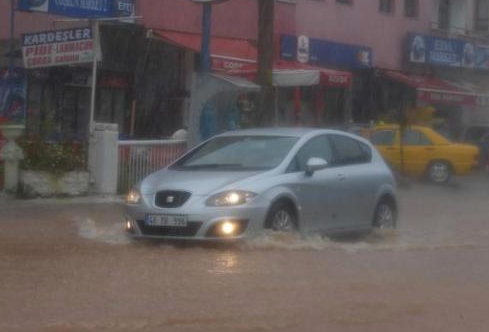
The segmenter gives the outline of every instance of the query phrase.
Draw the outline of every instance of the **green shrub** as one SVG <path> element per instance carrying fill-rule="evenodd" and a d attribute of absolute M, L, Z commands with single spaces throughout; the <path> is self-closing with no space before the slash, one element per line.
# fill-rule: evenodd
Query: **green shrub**
<path fill-rule="evenodd" d="M 43 140 L 24 140 L 19 142 L 19 144 L 23 149 L 25 158 L 22 162 L 21 167 L 24 170 L 47 171 L 57 174 L 60 174 L 72 171 L 81 171 L 86 169 L 86 163 L 85 152 L 80 143 L 74 142 L 47 142 Z"/>

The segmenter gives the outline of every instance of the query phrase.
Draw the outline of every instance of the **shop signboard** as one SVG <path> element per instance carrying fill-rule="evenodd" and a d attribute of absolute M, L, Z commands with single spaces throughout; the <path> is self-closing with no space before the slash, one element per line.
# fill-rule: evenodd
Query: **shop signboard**
<path fill-rule="evenodd" d="M 24 70 L 21 68 L 15 68 L 12 70 L 0 70 L 0 118 L 7 119 L 9 123 L 22 124 L 24 123 L 25 115 L 25 97 L 26 93 L 25 74 Z"/>
<path fill-rule="evenodd" d="M 23 11 L 49 13 L 55 15 L 79 18 L 98 18 L 121 17 L 133 16 L 135 7 L 134 2 L 136 0 L 18 0 L 18 9 Z"/>
<path fill-rule="evenodd" d="M 280 50 L 281 58 L 287 60 L 297 60 L 302 63 L 314 64 L 326 67 L 335 67 L 349 69 L 364 69 L 372 67 L 373 59 L 373 53 L 370 47 L 340 43 L 326 40 L 311 38 L 304 36 L 281 35 L 280 40 Z"/>
<path fill-rule="evenodd" d="M 477 45 L 476 49 L 475 58 L 475 67 L 479 69 L 489 69 L 489 46 L 487 46 Z"/>
<path fill-rule="evenodd" d="M 476 44 L 463 40 L 422 35 L 409 32 L 407 40 L 408 60 L 413 63 L 443 66 L 483 69 L 489 69 L 489 46 Z"/>
<path fill-rule="evenodd" d="M 88 26 L 83 28 L 77 28 L 61 30 L 48 31 L 26 34 L 22 35 L 22 48 L 24 64 L 25 68 L 38 68 L 58 66 L 75 64 L 92 62 L 95 55 L 99 58 L 98 50 L 101 49 L 96 44 L 92 29 Z"/>
<path fill-rule="evenodd" d="M 435 104 L 455 105 L 459 106 L 470 107 L 487 107 L 489 104 L 489 95 L 480 94 L 476 93 L 459 93 L 442 91 L 418 90 L 417 95 L 418 100 L 430 105 Z"/>

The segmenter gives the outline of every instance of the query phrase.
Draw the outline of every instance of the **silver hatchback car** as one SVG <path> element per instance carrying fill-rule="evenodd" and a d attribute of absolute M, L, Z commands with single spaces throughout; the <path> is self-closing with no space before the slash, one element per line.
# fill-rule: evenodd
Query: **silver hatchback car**
<path fill-rule="evenodd" d="M 126 230 L 135 237 L 148 237 L 205 240 L 237 239 L 255 236 L 266 230 L 332 233 L 369 230 L 373 228 L 392 228 L 396 227 L 397 207 L 394 178 L 390 170 L 373 146 L 361 137 L 335 130 L 294 128 L 272 128 L 229 132 L 215 137 L 192 149 L 171 165 L 150 175 L 133 188 L 127 196 L 125 214 Z"/>

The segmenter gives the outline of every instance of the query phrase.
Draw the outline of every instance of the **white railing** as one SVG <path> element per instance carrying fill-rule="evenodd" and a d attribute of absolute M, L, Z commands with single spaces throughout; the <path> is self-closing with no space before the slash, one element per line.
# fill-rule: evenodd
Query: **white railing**
<path fill-rule="evenodd" d="M 3 190 L 4 172 L 4 165 L 3 161 L 0 160 L 0 191 Z M 0 152 L 1 150 L 7 141 L 0 139 Z"/>
<path fill-rule="evenodd" d="M 121 194 L 126 192 L 139 181 L 148 175 L 160 169 L 165 167 L 177 159 L 186 151 L 186 140 L 146 140 L 144 141 L 119 141 L 118 184 L 118 190 Z"/>

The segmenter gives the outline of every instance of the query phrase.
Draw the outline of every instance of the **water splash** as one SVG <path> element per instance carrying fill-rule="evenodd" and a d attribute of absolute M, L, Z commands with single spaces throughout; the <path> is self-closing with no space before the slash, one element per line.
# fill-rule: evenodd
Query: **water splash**
<path fill-rule="evenodd" d="M 303 235 L 286 233 L 266 232 L 262 235 L 252 239 L 247 240 L 239 246 L 241 249 L 252 250 L 270 250 L 274 249 L 287 250 L 302 250 L 306 251 L 311 250 L 317 251 L 330 250 L 340 251 L 350 253 L 381 251 L 398 251 L 423 250 L 430 250 L 442 248 L 448 248 L 473 247 L 478 245 L 474 242 L 458 241 L 451 239 L 432 239 L 425 237 L 421 237 L 417 234 L 402 233 L 398 230 L 376 230 L 366 235 L 360 236 L 356 235 L 334 239 L 316 234 L 312 235 Z"/>
<path fill-rule="evenodd" d="M 81 237 L 103 243 L 114 245 L 123 245 L 128 244 L 132 242 L 130 238 L 126 235 L 122 223 L 115 223 L 107 224 L 97 223 L 94 219 L 86 218 L 88 219 L 78 220 L 78 233 Z"/>

